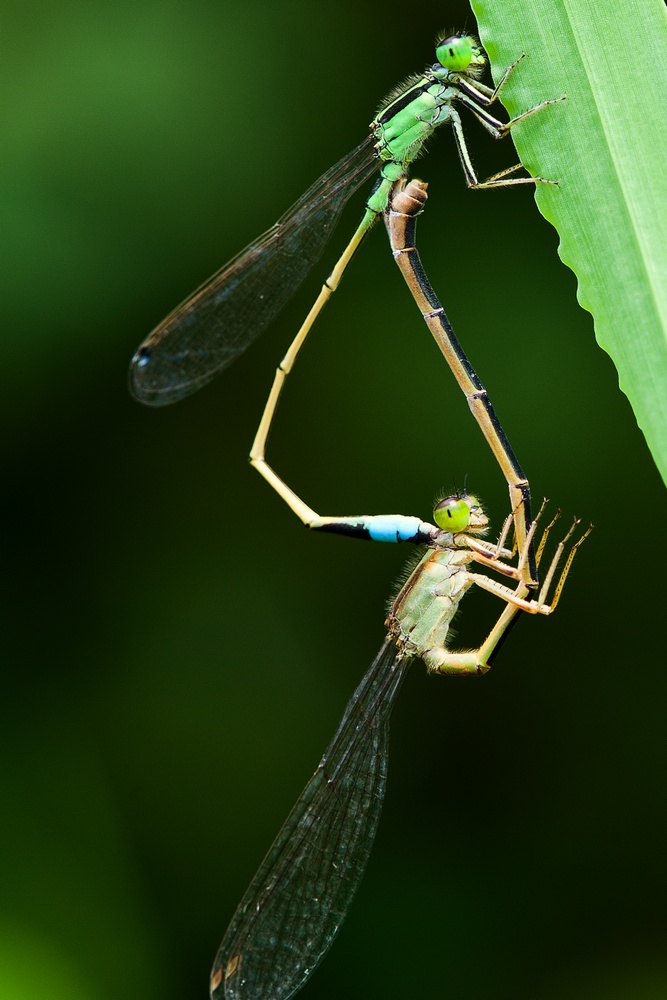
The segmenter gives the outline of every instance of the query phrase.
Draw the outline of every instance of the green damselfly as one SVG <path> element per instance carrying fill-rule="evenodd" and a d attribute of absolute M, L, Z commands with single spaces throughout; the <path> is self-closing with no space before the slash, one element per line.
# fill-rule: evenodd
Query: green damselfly
<path fill-rule="evenodd" d="M 515 567 L 506 561 L 513 554 L 503 547 L 513 516 L 508 517 L 497 546 L 481 540 L 489 524 L 477 499 L 461 494 L 443 499 L 434 510 L 434 524 L 410 518 L 372 517 L 342 518 L 326 530 L 386 541 L 393 535 L 428 547 L 392 603 L 385 623 L 388 637 L 348 703 L 334 737 L 244 895 L 221 944 L 210 976 L 212 1000 L 286 1000 L 302 987 L 330 947 L 360 883 L 373 844 L 386 787 L 390 714 L 412 658 L 421 657 L 431 674 L 484 675 L 518 613 L 550 614 L 555 608 L 575 553 L 590 529 L 571 546 L 550 604 L 546 604 L 559 558 L 565 550 L 578 521 L 558 545 L 537 599 L 531 599 L 521 573 L 538 519 L 534 521 Z M 506 604 L 496 623 L 477 650 L 459 653 L 448 649 L 447 641 L 450 623 L 464 594 L 473 584 L 498 596 Z M 474 569 L 473 563 L 515 582 L 514 589 Z M 554 518 L 543 534 L 535 559 L 538 563 Z"/>
<path fill-rule="evenodd" d="M 441 39 L 436 46 L 437 62 L 390 94 L 371 123 L 368 138 L 327 172 L 272 227 L 203 284 L 150 333 L 134 355 L 130 369 L 130 391 L 141 402 L 157 406 L 178 401 L 204 385 L 227 366 L 260 334 L 292 295 L 320 256 L 346 202 L 358 187 L 376 173 L 380 175 L 366 204 L 362 219 L 279 366 L 251 453 L 251 462 L 307 524 L 315 513 L 289 491 L 265 462 L 266 441 L 283 384 L 319 312 L 338 285 L 351 258 L 380 215 L 386 210 L 395 184 L 406 178 L 410 167 L 437 126 L 450 122 L 468 188 L 489 188 L 549 181 L 540 177 L 513 177 L 520 163 L 481 182 L 475 173 L 465 140 L 459 108 L 468 109 L 495 139 L 506 136 L 514 125 L 555 101 L 544 101 L 505 123 L 492 116 L 488 108 L 496 101 L 501 88 L 520 59 L 507 68 L 495 89 L 478 82 L 486 66 L 486 56 L 474 36 L 462 33 Z M 482 426 L 506 476 L 517 521 L 517 542 L 523 546 L 530 522 L 528 484 L 497 421 L 492 429 Z M 534 583 L 534 562 L 531 556 L 525 574 Z"/>

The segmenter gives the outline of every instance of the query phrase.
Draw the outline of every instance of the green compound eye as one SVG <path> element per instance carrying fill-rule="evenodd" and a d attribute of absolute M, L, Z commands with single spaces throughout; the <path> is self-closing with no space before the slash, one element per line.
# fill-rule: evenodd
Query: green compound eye
<path fill-rule="evenodd" d="M 465 530 L 469 526 L 471 512 L 470 505 L 467 501 L 457 496 L 452 496 L 444 499 L 438 503 L 434 509 L 433 514 L 436 525 L 441 529 L 448 532 L 455 533 Z"/>
<path fill-rule="evenodd" d="M 452 35 L 439 42 L 436 48 L 436 57 L 441 65 L 450 72 L 462 72 L 468 68 L 473 58 L 473 48 L 470 36 L 465 36 Z"/>

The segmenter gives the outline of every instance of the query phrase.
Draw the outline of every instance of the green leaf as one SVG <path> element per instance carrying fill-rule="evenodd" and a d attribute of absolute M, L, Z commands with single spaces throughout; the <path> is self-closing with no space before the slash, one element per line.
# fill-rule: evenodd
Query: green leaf
<path fill-rule="evenodd" d="M 558 186 L 539 185 L 535 195 L 541 213 L 559 230 L 561 259 L 577 274 L 579 303 L 593 314 L 597 342 L 614 359 L 621 388 L 629 399 L 663 478 L 667 481 L 667 13 L 663 0 L 619 0 L 612 4 L 579 0 L 473 0 L 482 42 L 488 52 L 495 80 L 524 51 L 527 56 L 514 71 L 500 96 L 512 117 L 545 99 L 567 95 L 567 100 L 548 108 L 520 123 L 512 133 L 520 158 L 531 173 L 558 180 Z"/>

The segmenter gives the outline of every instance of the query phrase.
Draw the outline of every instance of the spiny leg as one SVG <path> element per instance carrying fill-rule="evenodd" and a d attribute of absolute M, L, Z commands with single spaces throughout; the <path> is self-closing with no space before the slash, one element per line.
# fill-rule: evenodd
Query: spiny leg
<path fill-rule="evenodd" d="M 519 163 L 498 173 L 483 181 L 480 181 L 473 166 L 466 142 L 462 122 L 457 110 L 452 107 L 450 111 L 453 132 L 457 149 L 464 174 L 466 185 L 471 189 L 477 190 L 498 187 L 542 183 L 557 185 L 557 181 L 537 176 L 515 178 L 507 176 L 524 167 Z M 528 112 L 514 120 L 504 128 L 504 124 L 475 106 L 472 102 L 468 102 L 461 98 L 461 102 L 472 111 L 480 122 L 495 139 L 503 138 L 509 131 L 510 126 L 533 112 Z"/>
<path fill-rule="evenodd" d="M 472 583 L 510 603 L 526 613 L 549 615 L 556 609 L 564 585 L 577 551 L 594 527 L 590 524 L 580 538 L 571 546 L 565 563 L 560 573 L 551 602 L 547 603 L 558 564 L 572 536 L 581 522 L 581 518 L 576 518 L 564 537 L 558 544 L 550 563 L 538 597 L 527 601 L 521 591 L 521 579 L 519 587 L 513 589 L 491 578 L 472 572 L 468 576 Z M 475 556 L 476 561 L 510 577 L 516 577 L 517 572 L 516 568 L 497 560 L 493 565 L 489 559 Z M 560 515 L 558 511 L 555 517 L 545 530 L 546 536 Z M 542 540 L 538 549 L 539 556 L 543 553 L 544 546 Z M 532 532 L 537 527 L 539 513 L 532 526 Z"/>
<path fill-rule="evenodd" d="M 583 534 L 570 548 L 564 565 L 559 577 L 550 605 L 546 605 L 550 608 L 549 614 L 554 611 L 559 601 L 561 593 L 577 551 L 593 529 L 594 525 L 590 524 Z M 570 538 L 580 523 L 580 519 L 575 519 L 568 533 L 558 546 L 544 580 L 543 586 L 537 601 L 542 604 L 546 601 L 557 566 L 563 552 Z M 554 522 L 554 519 L 546 530 L 550 529 Z M 540 545 L 540 554 L 543 547 Z"/>
<path fill-rule="evenodd" d="M 493 659 L 510 628 L 521 611 L 533 614 L 549 615 L 555 610 L 576 553 L 593 528 L 592 524 L 572 546 L 555 588 L 551 604 L 545 604 L 558 562 L 564 549 L 581 520 L 577 519 L 559 544 L 553 557 L 538 600 L 529 599 L 530 591 L 521 580 L 515 590 L 483 575 L 475 573 L 466 574 L 468 581 L 497 596 L 506 603 L 495 624 L 478 649 L 463 653 L 453 652 L 442 647 L 433 649 L 422 655 L 430 672 L 441 674 L 468 675 L 482 674 L 489 670 Z M 514 567 L 506 566 L 504 571 L 513 576 Z M 547 533 L 557 519 L 557 515 L 545 529 Z M 494 566 L 499 571 L 503 571 L 500 566 Z"/>
<path fill-rule="evenodd" d="M 593 524 L 589 525 L 585 532 L 570 548 L 567 559 L 559 577 L 551 604 L 546 603 L 555 573 L 563 553 L 576 529 L 581 522 L 581 518 L 575 518 L 570 528 L 557 546 L 544 579 L 538 596 L 520 607 L 530 613 L 550 614 L 557 607 L 561 592 L 577 550 L 592 530 Z M 522 550 L 520 550 L 516 567 L 489 553 L 490 545 L 475 539 L 468 539 L 468 546 L 475 554 L 475 561 L 504 575 L 522 581 L 522 569 L 533 546 L 533 540 L 548 502 L 546 498 L 532 523 Z M 536 563 L 539 568 L 549 534 L 562 514 L 558 508 L 552 519 L 542 531 L 536 554 Z M 512 600 L 511 594 L 516 593 L 492 580 L 480 577 L 476 583 L 506 599 Z M 491 587 L 480 583 L 481 579 L 487 580 Z M 504 540 L 505 525 L 500 540 Z M 511 514 L 505 524 L 511 519 Z"/>

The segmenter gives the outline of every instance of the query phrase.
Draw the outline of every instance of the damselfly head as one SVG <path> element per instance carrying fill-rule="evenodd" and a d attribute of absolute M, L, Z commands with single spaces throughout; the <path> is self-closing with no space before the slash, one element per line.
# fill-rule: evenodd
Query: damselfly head
<path fill-rule="evenodd" d="M 443 531 L 454 533 L 465 531 L 472 533 L 484 532 L 488 526 L 488 520 L 477 498 L 465 493 L 446 497 L 438 502 L 435 507 L 433 513 L 435 524 Z"/>
<path fill-rule="evenodd" d="M 438 41 L 436 45 L 436 57 L 438 61 L 448 72 L 465 74 L 475 76 L 481 72 L 486 65 L 486 59 L 483 49 L 475 36 L 464 34 L 452 34 Z"/>

